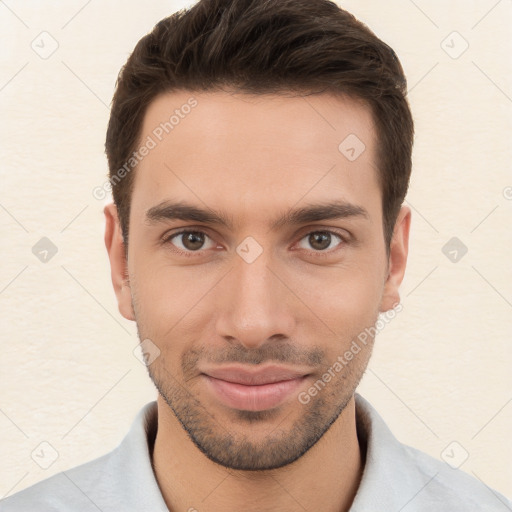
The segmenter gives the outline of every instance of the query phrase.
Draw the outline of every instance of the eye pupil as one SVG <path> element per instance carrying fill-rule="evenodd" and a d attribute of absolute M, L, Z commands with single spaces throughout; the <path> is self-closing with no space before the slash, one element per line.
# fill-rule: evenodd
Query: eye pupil
<path fill-rule="evenodd" d="M 316 232 L 309 235 L 309 241 L 312 247 L 319 250 L 323 250 L 329 247 L 331 240 L 331 234 L 324 232 Z"/>
<path fill-rule="evenodd" d="M 199 231 L 184 231 L 177 235 L 173 235 L 181 237 L 181 242 L 186 250 L 193 252 L 201 249 L 205 243 L 205 234 Z M 309 233 L 308 237 L 308 242 L 315 251 L 325 251 L 331 244 L 333 235 L 327 231 L 317 231 Z"/>
<path fill-rule="evenodd" d="M 204 242 L 204 234 L 197 232 L 188 232 L 183 234 L 183 244 L 187 249 L 191 250 L 195 250 L 200 249 Z"/>

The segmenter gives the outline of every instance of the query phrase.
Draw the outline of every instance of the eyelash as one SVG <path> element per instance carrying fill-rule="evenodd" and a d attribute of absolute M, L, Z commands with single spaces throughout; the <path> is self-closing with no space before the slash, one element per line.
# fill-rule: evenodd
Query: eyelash
<path fill-rule="evenodd" d="M 203 250 L 193 251 L 183 251 L 172 244 L 172 240 L 180 235 L 187 233 L 202 234 L 211 239 L 204 231 L 188 228 L 173 233 L 169 235 L 165 235 L 162 239 L 162 244 L 166 245 L 170 243 L 173 247 L 173 251 L 178 254 L 187 257 L 195 257 L 201 255 Z M 345 245 L 349 242 L 346 237 L 335 231 L 324 229 L 320 229 L 318 230 L 313 230 L 305 234 L 300 238 L 299 242 L 314 233 L 326 233 L 334 236 L 340 239 L 339 245 Z M 335 248 L 327 251 L 318 251 L 312 250 L 316 257 L 327 257 L 339 250 L 339 248 Z"/>

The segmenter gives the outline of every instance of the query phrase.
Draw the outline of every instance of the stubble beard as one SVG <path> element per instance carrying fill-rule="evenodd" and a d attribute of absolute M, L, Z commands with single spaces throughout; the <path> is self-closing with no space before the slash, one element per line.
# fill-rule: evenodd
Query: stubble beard
<path fill-rule="evenodd" d="M 256 471 L 277 469 L 292 463 L 301 457 L 319 441 L 343 412 L 351 400 L 367 366 L 371 351 L 370 347 L 363 364 L 357 366 L 347 367 L 305 404 L 300 403 L 298 399 L 285 407 L 298 407 L 301 414 L 286 431 L 279 424 L 285 422 L 287 417 L 280 408 L 261 411 L 234 410 L 232 415 L 224 421 L 219 419 L 219 414 L 208 411 L 201 401 L 168 371 L 164 353 L 147 369 L 150 377 L 158 391 L 196 447 L 211 461 L 230 469 Z M 267 425 L 274 417 L 276 425 L 263 440 L 256 442 L 250 438 L 251 427 L 265 421 Z M 245 427 L 242 434 L 240 426 Z M 235 432 L 234 423 L 238 427 Z"/>

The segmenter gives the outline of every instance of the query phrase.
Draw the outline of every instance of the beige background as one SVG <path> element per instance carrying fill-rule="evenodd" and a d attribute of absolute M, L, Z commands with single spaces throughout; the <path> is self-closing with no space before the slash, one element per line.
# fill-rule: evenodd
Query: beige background
<path fill-rule="evenodd" d="M 109 267 L 103 240 L 103 202 L 92 197 L 92 189 L 104 183 L 107 169 L 103 143 L 116 74 L 136 42 L 160 19 L 186 4 L 176 1 L 4 1 L 0 2 L 1 64 L 0 72 L 1 148 L 0 218 L 2 253 L 0 272 L 1 358 L 0 369 L 0 497 L 22 489 L 57 472 L 99 456 L 114 447 L 124 435 L 140 407 L 156 396 L 144 367 L 132 353 L 137 343 L 135 327 L 120 316 L 110 282 Z M 376 407 L 399 439 L 440 459 L 443 450 L 457 462 L 468 456 L 461 468 L 497 490 L 512 497 L 512 388 L 511 384 L 512 268 L 512 185 L 510 136 L 512 121 L 512 41 L 507 31 L 512 25 L 511 0 L 450 1 L 438 0 L 352 0 L 340 2 L 396 50 L 405 67 L 416 127 L 413 176 L 408 201 L 413 210 L 410 262 L 402 290 L 403 311 L 380 333 L 373 358 L 360 390 Z M 43 236 L 50 239 L 59 252 L 44 264 L 31 251 Z M 454 236 L 469 249 L 457 264 L 450 261 L 441 249 Z M 35 460 L 48 465 L 54 452 L 42 441 L 51 445 L 59 457 L 45 470 Z M 52 50 L 52 38 L 59 46 L 46 60 L 37 55 Z"/>

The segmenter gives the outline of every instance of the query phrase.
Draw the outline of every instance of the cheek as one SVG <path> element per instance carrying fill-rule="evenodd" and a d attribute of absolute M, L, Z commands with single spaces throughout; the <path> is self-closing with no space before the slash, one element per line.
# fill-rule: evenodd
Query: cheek
<path fill-rule="evenodd" d="M 317 343 L 324 346 L 329 360 L 333 360 L 348 349 L 352 342 L 374 325 L 378 318 L 382 289 L 381 276 L 374 267 L 373 271 L 365 266 L 341 269 L 337 272 L 332 269 L 322 280 L 317 276 L 311 275 L 301 281 L 301 298 L 313 313 L 302 319 L 303 327 Z"/>
<path fill-rule="evenodd" d="M 278 273 L 286 286 L 277 279 L 269 279 L 266 293 L 275 295 L 269 302 L 274 306 L 283 308 L 283 313 L 294 315 L 298 330 L 305 329 L 308 338 L 314 334 L 339 339 L 343 344 L 376 321 L 383 288 L 382 278 L 384 259 L 376 247 L 355 250 L 342 262 L 336 265 L 286 264 L 282 262 L 274 262 L 274 271 Z M 163 262 L 154 256 L 140 251 L 131 261 L 136 278 L 136 314 L 141 333 L 147 337 L 162 340 L 172 340 L 175 348 L 201 333 L 215 331 L 215 318 L 232 311 L 241 296 L 231 275 L 225 275 L 231 265 L 213 264 L 176 266 Z"/>
<path fill-rule="evenodd" d="M 175 267 L 164 264 L 149 264 L 149 257 L 142 266 L 136 269 L 136 285 L 133 290 L 136 298 L 135 306 L 137 318 L 137 323 L 142 325 L 146 331 L 148 336 L 152 335 L 156 338 L 182 338 L 179 333 L 188 329 L 192 329 L 192 323 L 197 323 L 197 318 L 209 302 L 209 293 L 216 285 L 219 280 L 218 272 L 191 266 Z"/>

